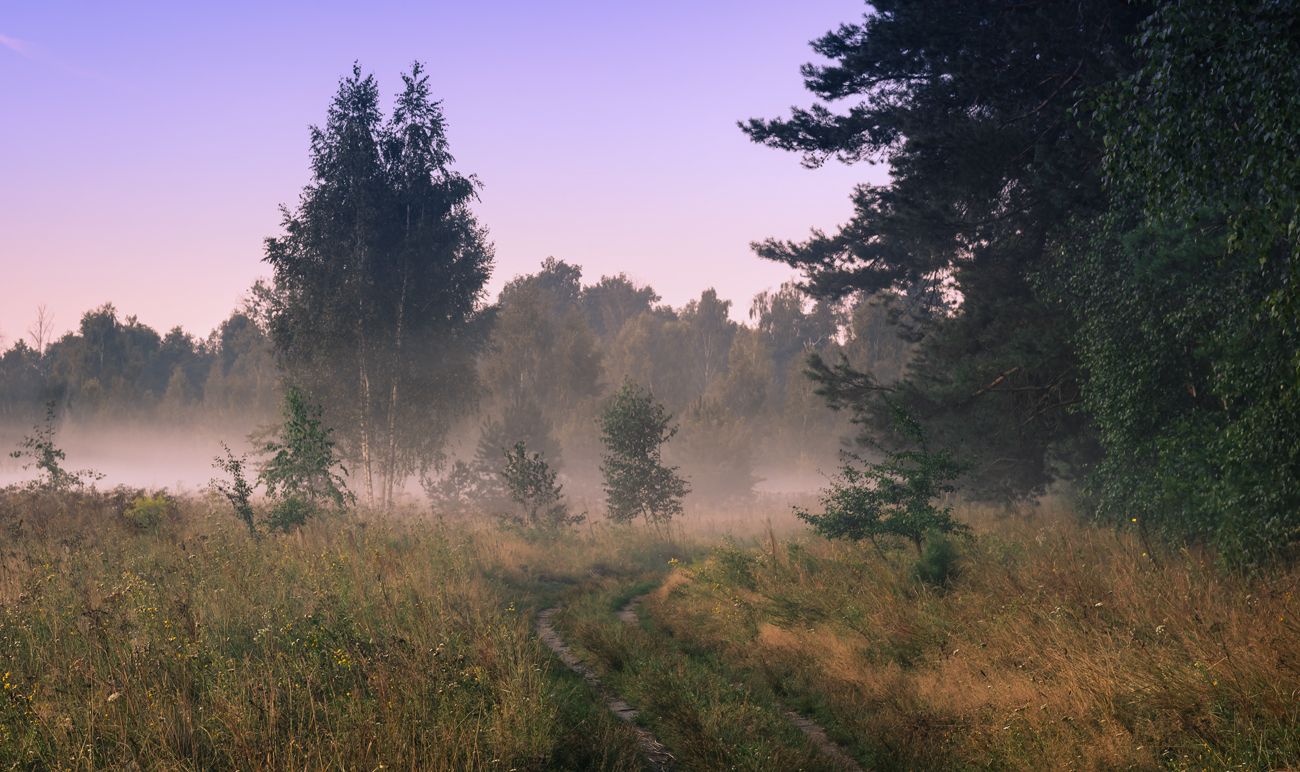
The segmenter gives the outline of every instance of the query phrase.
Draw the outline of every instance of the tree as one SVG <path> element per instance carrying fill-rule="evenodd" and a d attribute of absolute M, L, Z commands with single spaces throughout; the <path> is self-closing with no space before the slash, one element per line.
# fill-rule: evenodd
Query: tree
<path fill-rule="evenodd" d="M 526 402 L 538 407 L 544 415 L 554 415 L 572 410 L 580 401 L 596 396 L 601 372 L 601 356 L 580 304 L 581 289 L 581 268 L 549 257 L 537 273 L 514 278 L 502 289 L 497 306 L 488 349 L 482 361 L 484 378 L 503 405 L 516 405 Z"/>
<path fill-rule="evenodd" d="M 1300 316 L 1297 312 L 1300 205 L 1300 17 L 1294 2 L 1161 2 L 1140 31 L 1135 72 L 1102 93 L 1098 110 L 1106 131 L 1104 165 L 1111 206 L 1061 243 L 1059 264 L 1043 282 L 1074 321 L 1084 380 L 1083 400 L 1105 454 L 1089 480 L 1099 516 L 1112 522 L 1138 526 L 1145 536 L 1212 544 L 1226 564 L 1244 568 L 1295 555 L 1300 541 Z"/>
<path fill-rule="evenodd" d="M 522 516 L 512 517 L 513 521 L 536 528 L 552 528 L 581 522 L 585 517 L 570 515 L 563 494 L 562 486 L 556 482 L 557 472 L 550 467 L 539 453 L 529 453 L 525 442 L 517 442 L 505 452 L 501 475 L 511 498 L 522 510 Z"/>
<path fill-rule="evenodd" d="M 51 401 L 53 396 L 46 374 L 48 361 L 21 339 L 0 356 L 0 414 L 7 420 L 36 418 L 41 403 Z"/>
<path fill-rule="evenodd" d="M 246 307 L 232 313 L 210 337 L 208 343 L 207 372 L 203 379 L 203 400 L 205 410 L 212 416 L 228 422 L 242 418 L 261 423 L 275 417 L 280 399 L 280 386 L 273 347 L 265 329 L 255 319 L 251 310 Z"/>
<path fill-rule="evenodd" d="M 755 476 L 753 464 L 756 442 L 756 428 L 752 422 L 743 421 L 716 400 L 702 397 L 692 402 L 682 414 L 680 431 L 670 452 L 670 458 L 679 461 L 692 471 L 692 495 L 698 500 L 713 502 L 733 502 L 749 500 L 759 479 Z"/>
<path fill-rule="evenodd" d="M 542 454 L 555 468 L 560 468 L 561 447 L 541 409 L 533 400 L 526 397 L 520 397 L 505 405 L 499 420 L 489 418 L 481 428 L 475 458 L 480 466 L 495 475 L 500 471 L 500 462 L 502 455 L 517 442 L 521 441 Z"/>
<path fill-rule="evenodd" d="M 478 306 L 490 271 L 492 251 L 469 206 L 476 196 L 477 181 L 453 170 L 440 103 L 431 99 L 424 69 L 417 62 L 403 78 L 404 86 L 386 123 L 379 108 L 377 82 L 357 67 L 341 81 L 324 127 L 311 129 L 312 178 L 294 211 L 284 210 L 284 235 L 267 240 L 266 259 L 274 268 L 275 294 L 270 311 L 272 337 L 280 360 L 294 382 L 303 384 L 327 406 L 346 454 L 357 460 L 367 500 L 374 502 L 377 476 L 380 503 L 389 504 L 402 478 L 433 464 L 454 418 L 470 409 L 478 396 L 473 357 L 483 338 Z"/>
<path fill-rule="evenodd" d="M 693 365 L 685 355 L 690 346 L 689 333 L 675 310 L 665 305 L 638 315 L 627 321 L 609 346 L 607 359 L 609 376 L 617 382 L 630 381 L 643 384 L 673 410 L 680 410 L 698 395 L 691 373 Z"/>
<path fill-rule="evenodd" d="M 715 289 L 710 288 L 703 291 L 698 300 L 689 301 L 678 316 L 685 333 L 688 349 L 680 355 L 687 357 L 691 375 L 690 381 L 697 399 L 707 391 L 725 372 L 727 359 L 738 325 L 730 320 L 729 313 L 732 302 L 719 299 Z"/>
<path fill-rule="evenodd" d="M 892 182 L 886 187 L 862 185 L 854 191 L 852 220 L 836 233 L 816 232 L 802 244 L 769 240 L 755 245 L 760 256 L 802 269 L 809 294 L 829 298 L 888 292 L 905 297 L 924 339 L 908 375 L 892 389 L 893 398 L 926 424 L 934 441 L 983 462 L 968 469 L 966 484 L 973 493 L 1014 497 L 1040 491 L 1087 425 L 1072 409 L 1078 402 L 1077 366 L 1068 316 L 1038 296 L 1031 279 L 1051 265 L 1053 243 L 1076 219 L 1105 207 L 1099 160 L 1102 144 L 1091 112 L 1070 113 L 1073 106 L 1131 69 L 1131 39 L 1145 5 L 1117 0 L 1085 0 L 1066 9 L 1038 2 L 874 1 L 862 22 L 843 25 L 812 44 L 831 63 L 803 67 L 807 88 L 827 103 L 849 103 L 841 111 L 821 103 L 776 120 L 751 120 L 742 126 L 755 142 L 802 153 L 807 166 L 817 166 L 829 160 L 889 162 Z M 866 390 L 861 412 L 867 440 L 890 439 L 893 425 L 877 390 Z M 830 391 L 861 373 L 830 367 L 820 371 Z"/>
<path fill-rule="evenodd" d="M 919 424 L 896 407 L 895 416 L 899 431 L 914 444 L 907 450 L 882 449 L 884 457 L 879 463 L 865 463 L 858 457 L 846 453 L 840 473 L 822 497 L 823 512 L 816 515 L 796 506 L 796 516 L 811 524 L 816 531 L 826 537 L 878 543 L 879 538 L 899 538 L 911 543 L 920 557 L 927 539 L 931 533 L 946 534 L 965 530 L 963 525 L 953 519 L 950 507 L 937 508 L 933 500 L 953 490 L 951 483 L 960 470 L 949 453 L 927 449 Z"/>
<path fill-rule="evenodd" d="M 321 407 L 309 402 L 303 392 L 292 386 L 285 392 L 282 423 L 275 438 L 263 446 L 263 454 L 268 456 L 259 473 L 259 480 L 271 497 L 302 500 L 314 507 L 327 502 L 339 510 L 354 502 L 355 497 L 348 491 L 344 477 L 348 472 L 338 457 L 331 429 L 323 425 Z"/>
<path fill-rule="evenodd" d="M 622 273 L 613 277 L 603 276 L 598 283 L 585 287 L 582 292 L 582 304 L 587 314 L 590 329 L 603 341 L 607 342 L 616 336 L 627 321 L 649 310 L 662 299 L 650 286 L 638 287 Z"/>
<path fill-rule="evenodd" d="M 37 306 L 36 319 L 28 330 L 28 334 L 31 339 L 31 347 L 39 354 L 43 354 L 52 336 L 54 321 L 54 315 L 48 311 L 44 303 Z"/>
<path fill-rule="evenodd" d="M 654 400 L 653 395 L 630 382 L 626 382 L 605 407 L 600 418 L 602 437 L 606 450 L 601 467 L 609 517 L 615 521 L 628 522 L 641 515 L 648 522 L 658 525 L 683 512 L 681 499 L 690 489 L 686 481 L 677 475 L 677 469 L 662 464 L 662 446 L 678 432 L 663 405 Z"/>

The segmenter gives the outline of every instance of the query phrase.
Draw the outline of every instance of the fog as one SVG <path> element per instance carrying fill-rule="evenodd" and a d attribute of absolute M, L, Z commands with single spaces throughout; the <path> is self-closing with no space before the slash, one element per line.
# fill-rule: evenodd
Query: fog
<path fill-rule="evenodd" d="M 214 457 L 221 453 L 220 443 L 224 441 L 237 453 L 249 452 L 253 447 L 247 438 L 252 426 L 230 427 L 228 431 L 211 427 L 181 429 L 160 424 L 147 424 L 122 421 L 88 426 L 73 423 L 58 427 L 55 443 L 66 455 L 64 466 L 70 471 L 91 470 L 104 476 L 94 484 L 101 488 L 123 485 L 145 488 L 167 488 L 177 492 L 193 492 L 205 487 L 214 474 L 212 464 Z M 32 479 L 38 474 L 35 469 L 23 470 L 24 461 L 10 456 L 33 427 L 0 426 L 0 445 L 5 451 L 0 460 L 0 487 Z"/>

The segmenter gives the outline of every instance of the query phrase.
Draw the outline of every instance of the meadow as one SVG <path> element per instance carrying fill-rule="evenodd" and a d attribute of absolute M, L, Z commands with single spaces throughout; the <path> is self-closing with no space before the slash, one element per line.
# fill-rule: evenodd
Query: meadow
<path fill-rule="evenodd" d="M 959 572 L 942 588 L 917 580 L 909 553 L 823 541 L 797 526 L 783 502 L 757 503 L 743 519 L 692 513 L 670 530 L 594 522 L 552 534 L 505 528 L 471 518 L 448 521 L 418 509 L 317 519 L 294 533 L 253 538 L 214 499 L 180 498 L 159 522 L 130 521 L 112 494 L 12 491 L 3 498 L 0 558 L 0 763 L 9 768 L 641 769 L 644 764 L 633 729 L 609 713 L 590 685 L 567 670 L 535 636 L 536 613 L 554 607 L 560 633 L 685 769 L 835 769 L 788 720 L 790 707 L 812 717 L 859 763 L 870 769 L 1037 768 L 1283 768 L 1300 762 L 1300 633 L 1294 570 L 1254 580 L 1225 573 L 1196 551 L 1147 556 L 1134 536 L 1086 526 L 1059 508 L 1001 512 L 963 508 L 975 532 L 960 544 Z M 615 616 L 630 598 L 644 596 L 635 624 Z"/>

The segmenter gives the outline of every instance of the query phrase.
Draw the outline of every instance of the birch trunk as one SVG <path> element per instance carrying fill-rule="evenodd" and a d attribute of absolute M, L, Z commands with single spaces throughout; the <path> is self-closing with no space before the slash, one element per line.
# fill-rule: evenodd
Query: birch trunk
<path fill-rule="evenodd" d="M 385 481 L 384 504 L 388 508 L 393 502 L 397 462 L 397 435 L 396 428 L 400 378 L 401 374 L 401 353 L 403 340 L 405 303 L 407 294 L 408 274 L 404 267 L 395 331 L 393 366 L 387 418 L 388 446 L 385 464 Z"/>

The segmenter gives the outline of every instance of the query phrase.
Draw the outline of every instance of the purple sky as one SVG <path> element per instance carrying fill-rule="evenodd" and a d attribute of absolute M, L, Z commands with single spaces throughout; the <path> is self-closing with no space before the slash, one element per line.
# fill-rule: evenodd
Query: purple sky
<path fill-rule="evenodd" d="M 0 331 L 6 347 L 28 327 L 40 302 L 50 307 L 60 332 L 75 325 L 83 311 L 108 301 L 161 330 L 176 324 L 203 335 L 227 315 L 254 279 L 269 273 L 261 259 L 263 238 L 278 232 L 278 204 L 294 202 L 307 177 L 307 125 L 323 122 L 327 101 L 354 58 L 379 78 L 386 105 L 411 59 L 425 61 L 448 118 L 450 141 L 460 167 L 485 183 L 477 211 L 497 247 L 492 290 L 551 255 L 583 266 L 587 280 L 622 271 L 653 286 L 672 304 L 681 304 L 709 285 L 737 303 L 740 318 L 754 292 L 780 284 L 791 272 L 753 256 L 747 243 L 768 236 L 801 238 L 811 226 L 832 227 L 847 218 L 852 183 L 886 178 L 882 167 L 803 169 L 795 155 L 753 145 L 735 126 L 737 119 L 783 114 L 791 104 L 807 104 L 797 66 L 814 57 L 806 42 L 863 12 L 861 0 L 663 0 L 652 2 L 209 3 L 141 2 L 0 2 Z"/>

